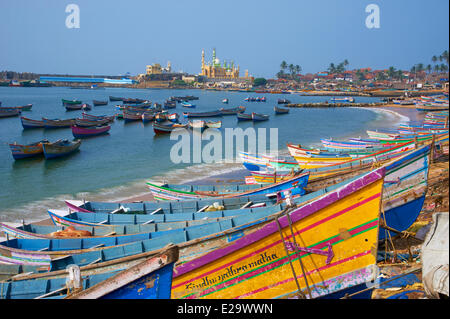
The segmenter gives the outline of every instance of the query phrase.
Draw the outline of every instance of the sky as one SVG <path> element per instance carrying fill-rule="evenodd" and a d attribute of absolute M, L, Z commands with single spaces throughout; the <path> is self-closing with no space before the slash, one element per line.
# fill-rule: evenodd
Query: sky
<path fill-rule="evenodd" d="M 432 64 L 431 57 L 449 49 L 449 0 L 228 0 L 224 1 L 206 0 L 22 0 L 0 0 L 0 70 L 53 74 L 95 75 L 119 75 L 129 72 L 133 75 L 145 72 L 146 65 L 159 63 L 164 67 L 170 60 L 173 70 L 199 74 L 201 66 L 201 50 L 205 49 L 206 61 L 210 61 L 213 47 L 220 61 L 227 60 L 239 65 L 241 77 L 248 68 L 250 76 L 272 78 L 280 70 L 281 61 L 301 66 L 304 73 L 325 71 L 331 62 L 337 64 L 347 59 L 349 69 L 368 67 L 375 69 L 384 69 L 393 66 L 400 69 L 408 70 L 416 63 Z M 75 3 L 79 9 L 79 28 L 67 28 L 66 23 L 67 14 L 66 7 Z M 368 28 L 366 6 L 376 4 L 379 9 L 379 28 Z"/>

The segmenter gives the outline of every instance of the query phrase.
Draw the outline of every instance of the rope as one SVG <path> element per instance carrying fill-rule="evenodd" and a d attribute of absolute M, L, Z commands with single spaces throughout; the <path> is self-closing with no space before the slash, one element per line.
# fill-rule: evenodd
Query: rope
<path fill-rule="evenodd" d="M 306 297 L 302 291 L 298 282 L 298 280 L 293 266 L 288 252 L 284 238 L 282 234 L 281 228 L 277 215 L 276 220 L 277 224 L 279 233 L 283 243 L 285 251 L 287 257 L 295 280 L 299 294 L 302 299 L 306 299 Z"/>

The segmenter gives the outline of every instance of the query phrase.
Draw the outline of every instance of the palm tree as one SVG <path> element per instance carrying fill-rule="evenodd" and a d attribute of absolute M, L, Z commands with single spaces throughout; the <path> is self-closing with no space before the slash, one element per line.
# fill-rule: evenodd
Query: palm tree
<path fill-rule="evenodd" d="M 289 64 L 289 66 L 288 67 L 291 74 L 291 78 L 293 76 L 295 69 L 295 68 L 293 64 Z"/>
<path fill-rule="evenodd" d="M 438 58 L 438 57 L 434 55 L 432 58 L 432 62 L 435 63 L 437 62 Z"/>
<path fill-rule="evenodd" d="M 392 65 L 390 68 L 389 66 L 388 73 L 387 71 L 389 78 L 393 78 L 395 75 L 396 70 L 395 69 Z"/>
<path fill-rule="evenodd" d="M 287 66 L 287 65 L 286 61 L 283 60 L 280 66 L 280 67 L 282 71 L 286 70 Z"/>
<path fill-rule="evenodd" d="M 440 66 L 440 70 L 441 72 L 445 72 L 448 71 L 448 66 L 445 64 L 441 64 Z"/>
<path fill-rule="evenodd" d="M 403 71 L 401 70 L 397 70 L 396 75 L 395 73 L 395 77 L 399 79 L 400 81 L 403 80 Z"/>
<path fill-rule="evenodd" d="M 343 62 L 344 67 L 348 66 L 349 64 L 349 63 L 347 59 L 346 58 Z"/>
<path fill-rule="evenodd" d="M 331 74 L 332 72 L 332 74 L 336 72 L 336 68 L 334 64 L 335 63 L 330 63 L 330 65 L 328 69 Z"/>
<path fill-rule="evenodd" d="M 444 61 L 448 64 L 447 65 L 449 64 L 449 55 L 447 50 L 445 50 L 440 57 L 443 59 L 441 60 L 440 58 L 440 61 L 444 60 L 442 61 Z"/>
<path fill-rule="evenodd" d="M 440 65 L 436 64 L 434 67 L 434 70 L 437 74 L 440 70 Z"/>
<path fill-rule="evenodd" d="M 302 67 L 298 65 L 297 66 L 296 64 L 295 69 L 296 74 L 298 74 L 302 72 Z"/>

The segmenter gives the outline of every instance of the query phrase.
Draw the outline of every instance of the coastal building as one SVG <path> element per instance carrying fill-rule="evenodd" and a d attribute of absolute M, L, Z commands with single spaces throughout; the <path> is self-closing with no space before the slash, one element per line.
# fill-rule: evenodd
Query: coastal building
<path fill-rule="evenodd" d="M 202 50 L 201 64 L 201 73 L 198 75 L 208 78 L 233 79 L 238 79 L 239 77 L 240 67 L 234 65 L 234 61 L 228 62 L 224 60 L 222 64 L 220 64 L 220 60 L 216 57 L 216 52 L 215 47 L 213 50 L 212 59 L 209 63 L 205 61 L 205 52 L 206 51 Z M 248 77 L 248 70 L 245 75 Z"/>
<path fill-rule="evenodd" d="M 155 63 L 151 65 L 147 65 L 146 68 L 146 73 L 147 75 L 158 74 L 167 73 L 171 73 L 172 69 L 171 70 L 171 65 L 170 61 L 169 61 L 166 68 L 162 67 L 159 63 Z"/>

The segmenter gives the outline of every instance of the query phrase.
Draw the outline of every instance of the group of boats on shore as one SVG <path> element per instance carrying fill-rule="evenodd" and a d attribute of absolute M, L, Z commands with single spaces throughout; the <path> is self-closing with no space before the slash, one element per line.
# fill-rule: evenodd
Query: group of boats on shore
<path fill-rule="evenodd" d="M 448 94 L 439 94 L 437 95 L 425 96 L 421 96 L 417 98 L 413 98 L 395 99 L 391 102 L 398 105 L 415 105 L 416 110 L 420 112 L 444 111 L 449 110 L 449 105 Z"/>
<path fill-rule="evenodd" d="M 6 238 L 0 245 L 0 298 L 10 299 L 149 298 L 195 299 L 200 298 L 243 299 L 296 298 L 369 298 L 373 289 L 395 279 L 380 275 L 380 263 L 384 258 L 378 247 L 379 242 L 400 234 L 412 225 L 422 209 L 426 193 L 429 166 L 438 151 L 448 154 L 448 111 L 428 113 L 423 122 L 398 127 L 399 136 L 391 136 L 392 132 L 376 131 L 378 138 L 356 138 L 348 141 L 322 140 L 323 149 L 310 149 L 289 142 L 288 149 L 293 159 L 241 152 L 242 164 L 253 173 L 247 184 L 185 185 L 148 181 L 147 185 L 155 200 L 129 203 L 66 201 L 67 210 L 50 209 L 48 213 L 53 225 L 47 226 L 23 223 L 19 225 L 0 224 Z"/>

